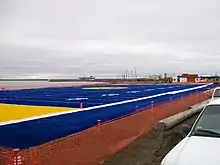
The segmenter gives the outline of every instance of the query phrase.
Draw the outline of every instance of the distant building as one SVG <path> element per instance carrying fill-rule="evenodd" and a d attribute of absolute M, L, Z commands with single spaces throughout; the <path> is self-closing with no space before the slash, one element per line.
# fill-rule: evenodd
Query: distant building
<path fill-rule="evenodd" d="M 219 80 L 219 77 L 218 76 L 204 75 L 199 75 L 200 79 L 200 82 L 215 82 Z"/>
<path fill-rule="evenodd" d="M 179 82 L 178 79 L 178 77 L 172 77 L 172 82 L 175 83 Z"/>
<path fill-rule="evenodd" d="M 157 80 L 161 79 L 160 78 L 160 76 L 156 75 L 149 75 L 148 79 Z"/>
<path fill-rule="evenodd" d="M 182 74 L 181 76 L 173 77 L 172 78 L 172 82 L 175 83 L 179 82 L 182 83 L 198 83 L 213 82 L 217 82 L 219 81 L 219 77 L 217 76 L 206 75 L 190 74 Z"/>
<path fill-rule="evenodd" d="M 91 81 L 95 80 L 95 77 L 91 76 L 87 77 L 79 77 L 80 80 L 85 81 Z"/>
<path fill-rule="evenodd" d="M 191 83 L 195 83 L 196 81 L 199 77 L 199 75 L 197 74 L 182 74 L 180 77 L 180 82 L 186 82 Z"/>

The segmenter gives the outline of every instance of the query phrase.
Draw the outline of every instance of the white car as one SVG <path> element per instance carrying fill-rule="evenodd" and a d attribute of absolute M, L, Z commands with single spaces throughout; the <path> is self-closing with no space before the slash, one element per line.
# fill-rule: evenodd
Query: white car
<path fill-rule="evenodd" d="M 186 126 L 181 129 L 187 136 L 170 151 L 165 157 L 161 163 L 161 165 L 220 165 L 220 99 L 217 99 L 210 102 L 203 110 L 197 119 L 192 129 Z"/>
<path fill-rule="evenodd" d="M 219 87 L 215 88 L 215 89 L 212 95 L 212 99 L 220 98 L 220 87 Z"/>

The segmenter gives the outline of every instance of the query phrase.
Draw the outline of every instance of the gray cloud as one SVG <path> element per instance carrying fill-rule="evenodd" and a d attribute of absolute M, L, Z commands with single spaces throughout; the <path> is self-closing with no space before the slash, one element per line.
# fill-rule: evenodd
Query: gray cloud
<path fill-rule="evenodd" d="M 154 1 L 150 0 L 82 0 L 78 1 L 72 0 L 67 1 L 55 0 L 39 1 L 29 0 L 1 0 L 0 5 L 0 76 L 5 77 L 23 77 L 27 76 L 52 77 L 77 77 L 83 75 L 108 76 L 117 76 L 126 69 L 137 68 L 140 75 L 145 75 L 151 73 L 162 73 L 166 72 L 171 73 L 190 72 L 209 73 L 216 74 L 220 69 L 219 60 L 220 28 L 218 7 L 220 4 L 219 0 L 187 0 L 183 1 L 169 0 L 165 1 L 161 0 Z"/>

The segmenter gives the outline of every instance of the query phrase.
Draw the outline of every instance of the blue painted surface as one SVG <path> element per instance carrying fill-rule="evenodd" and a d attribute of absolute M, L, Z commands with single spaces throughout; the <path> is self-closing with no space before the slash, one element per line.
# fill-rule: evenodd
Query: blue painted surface
<path fill-rule="evenodd" d="M 18 148 L 22 149 L 37 145 L 71 134 L 81 131 L 97 124 L 97 120 L 100 119 L 106 121 L 117 118 L 121 116 L 129 114 L 135 111 L 137 105 L 140 109 L 150 105 L 152 100 L 155 103 L 165 102 L 170 100 L 170 96 L 173 99 L 177 99 L 192 93 L 204 91 L 215 86 L 216 85 L 210 85 L 208 87 L 178 94 L 173 95 L 169 94 L 145 100 L 128 103 L 85 111 L 81 111 L 69 114 L 23 122 L 15 124 L 5 125 L 0 127 L 0 146 L 3 146 L 11 148 Z M 115 90 L 99 90 L 95 91 L 85 90 L 80 87 L 50 88 L 40 89 L 22 90 L 6 91 L 0 92 L 0 103 L 4 103 L 34 105 L 47 105 L 71 107 L 76 107 L 82 101 L 66 101 L 71 98 L 83 98 L 87 97 L 89 100 L 83 100 L 84 106 L 88 107 L 98 105 L 144 97 L 162 93 L 195 87 L 200 85 L 129 85 L 127 89 Z M 103 96 L 103 94 L 120 94 L 116 96 Z M 131 91 L 137 91 L 135 92 L 131 93 Z M 165 89 L 158 89 L 163 88 Z"/>
<path fill-rule="evenodd" d="M 167 86 L 161 85 L 129 85 L 131 86 L 124 86 L 129 88 L 125 89 L 115 90 L 86 90 L 80 87 L 72 87 L 54 88 L 32 89 L 19 90 L 5 91 L 0 91 L 0 103 L 20 104 L 25 105 L 33 105 L 50 106 L 67 107 L 78 108 L 81 102 L 83 103 L 84 107 L 89 107 L 97 105 L 105 104 L 110 103 L 147 96 L 170 91 L 175 90 L 179 90 L 199 86 L 197 85 L 165 85 Z M 117 96 L 102 96 L 107 94 L 120 94 Z M 73 100 L 77 98 L 89 98 L 86 100 Z M 155 89 L 152 91 L 146 91 L 150 89 Z M 159 88 L 166 88 L 164 89 L 157 89 Z M 174 88 L 168 88 L 172 86 Z M 141 92 L 135 93 L 137 91 Z"/>

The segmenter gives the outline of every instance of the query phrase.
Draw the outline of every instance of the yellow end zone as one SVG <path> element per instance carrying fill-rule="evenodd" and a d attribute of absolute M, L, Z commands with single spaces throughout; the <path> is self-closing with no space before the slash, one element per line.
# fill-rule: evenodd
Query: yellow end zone
<path fill-rule="evenodd" d="M 40 116 L 54 113 L 59 112 L 69 111 L 71 110 L 78 109 L 76 108 L 58 107 L 40 106 L 27 106 L 23 105 L 5 104 L 0 104 L 0 122 L 4 122 L 21 119 L 32 117 Z"/>

